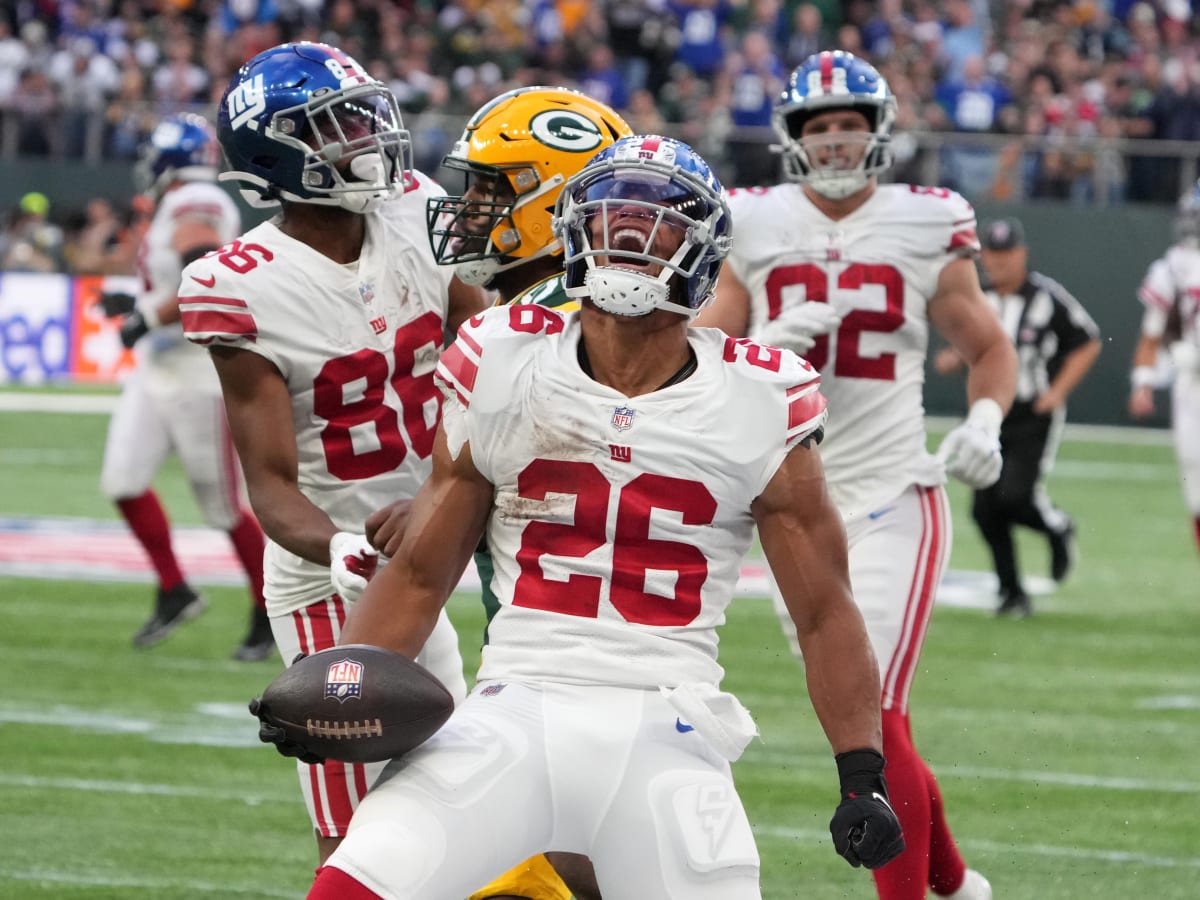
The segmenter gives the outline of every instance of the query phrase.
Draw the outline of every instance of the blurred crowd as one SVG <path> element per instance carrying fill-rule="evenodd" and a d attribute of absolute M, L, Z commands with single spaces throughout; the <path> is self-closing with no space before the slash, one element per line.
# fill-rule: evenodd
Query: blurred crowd
<path fill-rule="evenodd" d="M 999 200 L 1050 199 L 1081 203 L 1173 202 L 1196 157 L 1127 150 L 1110 139 L 1183 142 L 1200 141 L 1200 0 L 851 0 L 148 0 L 13 0 L 0 9 L 0 152 L 18 156 L 130 160 L 159 117 L 188 108 L 210 112 L 235 68 L 258 51 L 287 40 L 320 40 L 338 45 L 362 62 L 397 95 L 414 138 L 418 168 L 433 172 L 469 113 L 501 90 L 538 83 L 573 86 L 623 111 L 635 131 L 667 133 L 685 140 L 719 165 L 729 185 L 758 184 L 778 178 L 778 160 L 771 150 L 770 110 L 793 66 L 818 49 L 842 48 L 870 59 L 886 76 L 899 101 L 896 179 L 926 183 L 932 154 L 938 181 L 972 197 Z M 137 224 L 138 211 L 89 208 L 73 213 L 59 257 L 72 272 L 96 264 L 96 234 L 115 244 Z"/>

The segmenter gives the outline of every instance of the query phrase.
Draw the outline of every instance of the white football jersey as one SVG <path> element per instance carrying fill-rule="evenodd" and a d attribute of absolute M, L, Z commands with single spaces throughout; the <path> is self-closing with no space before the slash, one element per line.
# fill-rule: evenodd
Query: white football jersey
<path fill-rule="evenodd" d="M 816 373 L 795 354 L 731 338 L 716 329 L 692 329 L 689 336 L 699 368 L 681 383 L 632 399 L 591 379 L 578 364 L 579 316 L 530 304 L 493 308 L 465 324 L 437 367 L 446 396 L 443 421 L 452 454 L 469 442 L 474 465 L 495 486 L 494 505 L 487 527 L 487 543 L 493 550 L 500 610 L 491 623 L 478 678 L 613 684 L 647 688 L 692 682 L 719 683 L 723 671 L 717 662 L 717 635 L 755 529 L 750 506 L 777 470 L 790 448 L 823 425 L 825 403 Z"/>
<path fill-rule="evenodd" d="M 222 344 L 260 354 L 274 364 L 288 385 L 296 431 L 300 490 L 342 530 L 362 533 L 367 516 L 390 502 L 412 496 L 427 477 L 441 398 L 432 376 L 444 341 L 451 268 L 436 265 L 430 250 L 425 221 L 426 200 L 441 189 L 418 172 L 416 186 L 367 215 L 366 234 L 360 259 L 344 266 L 283 233 L 272 220 L 186 268 L 180 306 L 188 338 L 199 345 Z M 328 570 L 295 556 L 272 542 L 266 553 L 267 594 L 273 614 L 308 604 L 316 589 L 328 590 Z"/>
<path fill-rule="evenodd" d="M 773 187 L 732 190 L 728 196 L 734 223 L 734 247 L 726 263 L 748 289 L 751 301 L 748 333 L 753 336 L 787 304 L 814 301 L 831 303 L 844 316 L 836 332 L 819 338 L 805 357 L 822 375 L 822 391 L 829 401 L 829 419 L 821 452 L 832 494 L 842 516 L 849 518 L 872 511 L 900 494 L 909 484 L 932 485 L 944 482 L 943 467 L 926 451 L 923 388 L 929 329 L 927 306 L 943 268 L 957 257 L 974 255 L 979 249 L 974 211 L 964 198 L 950 190 L 896 184 L 879 186 L 872 197 L 850 216 L 834 222 L 809 202 L 800 185 L 787 183 Z"/>
<path fill-rule="evenodd" d="M 1165 255 L 1151 264 L 1139 288 L 1138 297 L 1144 305 L 1161 313 L 1155 320 L 1164 323 L 1173 306 L 1177 304 L 1181 333 L 1180 339 L 1171 349 L 1177 364 L 1184 368 L 1193 369 L 1200 363 L 1200 247 L 1190 242 L 1181 242 L 1170 247 Z M 1162 338 L 1161 333 L 1152 336 Z"/>
<path fill-rule="evenodd" d="M 173 244 L 178 225 L 184 220 L 205 220 L 214 227 L 223 243 L 231 240 L 241 231 L 240 216 L 236 205 L 224 190 L 213 182 L 186 182 L 166 192 L 160 199 L 139 249 L 138 270 L 143 285 L 137 301 L 139 309 L 147 311 L 176 296 L 179 290 L 183 263 Z M 173 324 L 155 329 L 136 345 L 140 366 L 151 368 L 143 382 L 148 391 L 163 393 L 200 390 L 216 394 L 220 389 L 213 366 L 204 351 L 189 344 L 185 339 L 181 325 Z"/>

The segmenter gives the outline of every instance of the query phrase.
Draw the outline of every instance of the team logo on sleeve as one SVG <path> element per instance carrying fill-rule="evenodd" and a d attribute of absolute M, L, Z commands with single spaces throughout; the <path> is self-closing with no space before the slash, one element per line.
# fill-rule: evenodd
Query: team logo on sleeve
<path fill-rule="evenodd" d="M 611 424 L 617 431 L 622 432 L 628 430 L 632 425 L 635 414 L 635 410 L 629 407 L 620 406 L 622 407 L 616 407 L 612 415 Z"/>
<path fill-rule="evenodd" d="M 361 698 L 363 674 L 363 664 L 347 659 L 330 665 L 327 670 L 325 689 L 325 699 L 337 699 L 340 703 L 350 699 L 357 699 Z"/>

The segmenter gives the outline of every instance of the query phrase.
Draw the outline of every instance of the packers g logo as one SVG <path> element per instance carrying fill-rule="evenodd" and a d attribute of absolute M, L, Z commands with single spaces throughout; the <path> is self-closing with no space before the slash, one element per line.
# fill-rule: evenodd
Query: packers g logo
<path fill-rule="evenodd" d="M 594 150 L 602 141 L 602 136 L 598 127 L 583 115 L 567 110 L 548 110 L 539 113 L 532 118 L 529 125 L 530 132 L 537 140 L 555 149 L 570 152 L 586 152 Z"/>

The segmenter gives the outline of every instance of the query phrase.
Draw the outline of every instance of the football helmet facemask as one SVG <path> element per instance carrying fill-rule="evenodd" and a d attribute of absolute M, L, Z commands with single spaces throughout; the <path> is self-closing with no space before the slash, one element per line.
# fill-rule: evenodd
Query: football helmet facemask
<path fill-rule="evenodd" d="M 617 113 L 604 104 L 572 89 L 534 85 L 504 93 L 477 111 L 441 165 L 463 175 L 462 193 L 431 199 L 428 204 L 428 227 L 433 252 L 440 265 L 455 265 L 459 279 L 471 284 L 487 284 L 500 272 L 537 258 L 562 252 L 562 246 L 552 230 L 552 215 L 564 183 L 597 153 L 632 131 Z"/>
<path fill-rule="evenodd" d="M 139 151 L 139 161 L 134 165 L 133 176 L 137 189 L 142 193 L 157 198 L 174 182 L 211 181 L 216 180 L 219 161 L 218 145 L 211 125 L 202 115 L 187 113 L 169 117 L 159 122 Z"/>
<path fill-rule="evenodd" d="M 404 129 L 397 102 L 385 85 L 368 75 L 355 60 L 336 48 L 318 42 L 286 43 L 261 53 L 240 67 L 224 94 L 218 112 L 218 138 L 232 170 L 220 178 L 243 182 L 242 194 L 253 207 L 273 206 L 281 201 L 337 206 L 359 214 L 377 208 L 394 190 L 411 182 L 411 135 Z"/>
<path fill-rule="evenodd" d="M 668 137 L 635 136 L 622 139 L 600 153 L 566 184 L 559 199 L 554 230 L 565 246 L 565 283 L 567 296 L 591 299 L 597 308 L 617 315 L 643 316 L 660 307 L 690 318 L 711 301 L 721 263 L 731 248 L 731 216 L 719 181 L 705 161 L 686 144 Z"/>
<path fill-rule="evenodd" d="M 894 157 L 889 145 L 896 114 L 896 101 L 885 80 L 873 66 L 849 53 L 842 51 L 827 51 L 812 55 L 795 69 L 772 114 L 772 124 L 781 142 L 785 175 L 790 179 L 804 183 L 823 196 L 834 199 L 847 197 L 862 189 L 870 179 L 891 166 Z M 856 137 L 856 133 L 840 131 L 835 134 L 802 138 L 804 125 L 816 113 L 849 108 L 862 113 L 868 120 L 869 130 Z M 833 161 L 823 165 L 818 163 L 817 155 L 826 148 L 832 149 Z M 845 155 L 848 149 L 852 155 L 848 160 Z M 858 142 L 862 147 L 849 147 Z"/>

